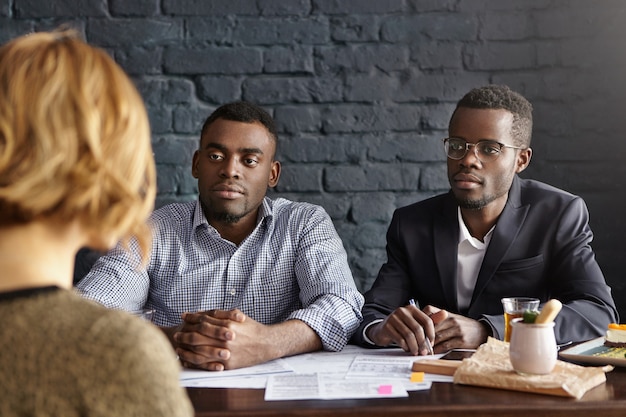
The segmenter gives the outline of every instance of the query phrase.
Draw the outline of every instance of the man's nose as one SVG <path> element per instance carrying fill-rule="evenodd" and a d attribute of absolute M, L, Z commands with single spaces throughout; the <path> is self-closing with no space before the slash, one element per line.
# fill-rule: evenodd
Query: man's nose
<path fill-rule="evenodd" d="M 240 166 L 236 158 L 228 158 L 224 160 L 224 161 L 221 167 L 220 173 L 223 177 L 230 178 L 237 178 L 240 174 L 239 170 Z"/>
<path fill-rule="evenodd" d="M 464 166 L 471 166 L 482 163 L 478 156 L 478 152 L 476 144 L 468 143 L 466 145 L 466 153 L 462 159 L 461 157 L 460 163 Z"/>

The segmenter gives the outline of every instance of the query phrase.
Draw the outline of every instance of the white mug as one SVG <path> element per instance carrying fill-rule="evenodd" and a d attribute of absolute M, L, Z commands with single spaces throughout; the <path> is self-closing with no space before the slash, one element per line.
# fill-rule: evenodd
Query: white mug
<path fill-rule="evenodd" d="M 510 360 L 515 371 L 521 374 L 548 374 L 554 369 L 557 359 L 557 347 L 554 332 L 554 322 L 541 324 L 529 323 L 523 323 L 522 319 L 514 319 L 512 322 L 512 332 L 509 350 Z"/>

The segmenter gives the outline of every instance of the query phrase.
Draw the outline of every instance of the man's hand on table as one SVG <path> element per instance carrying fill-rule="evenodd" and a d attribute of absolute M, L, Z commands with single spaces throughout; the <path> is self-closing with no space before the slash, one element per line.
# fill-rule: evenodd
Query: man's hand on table
<path fill-rule="evenodd" d="M 489 334 L 485 325 L 473 319 L 460 315 L 447 312 L 445 319 L 436 321 L 435 328 L 435 343 L 434 347 L 435 353 L 443 353 L 455 348 L 475 349 L 487 340 Z M 423 311 L 431 317 L 434 317 L 444 310 L 431 306 L 426 306 Z"/>
<path fill-rule="evenodd" d="M 394 343 L 405 351 L 415 355 L 425 355 L 430 354 L 425 340 L 426 336 L 431 341 L 435 340 L 435 324 L 446 314 L 443 310 L 435 315 L 429 315 L 414 305 L 410 305 L 403 307 L 399 307 L 388 316 L 380 323 L 373 325 L 368 331 L 368 336 L 377 346 L 388 346 Z"/>
<path fill-rule="evenodd" d="M 408 305 L 395 310 L 381 322 L 371 326 L 366 336 L 378 346 L 388 346 L 394 343 L 405 351 L 415 355 L 429 355 L 425 341 L 425 336 L 434 342 L 433 349 L 435 353 L 444 353 L 454 348 L 476 348 L 487 340 L 489 333 L 485 325 L 475 320 L 457 314 L 453 314 L 433 306 L 426 306 L 423 310 L 419 310 L 416 306 Z"/>
<path fill-rule="evenodd" d="M 271 342 L 268 336 L 268 327 L 250 318 L 237 309 L 227 311 L 217 310 L 194 313 L 184 313 L 183 318 L 184 322 L 173 336 L 176 351 L 184 367 L 217 371 L 240 368 L 265 362 L 273 357 Z"/>

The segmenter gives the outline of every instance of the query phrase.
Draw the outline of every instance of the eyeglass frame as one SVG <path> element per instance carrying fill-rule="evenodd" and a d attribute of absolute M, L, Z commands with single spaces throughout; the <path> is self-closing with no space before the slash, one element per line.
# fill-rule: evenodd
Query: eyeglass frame
<path fill-rule="evenodd" d="M 471 143 L 464 139 L 456 137 L 447 137 L 442 139 L 444 144 L 444 148 L 447 158 L 454 160 L 460 160 L 466 157 L 470 147 L 474 147 L 474 156 L 480 161 L 484 163 L 486 161 L 482 160 L 476 150 L 477 145 L 484 143 L 488 143 L 497 144 L 499 147 L 498 154 L 491 160 L 496 160 L 500 155 L 503 148 L 510 148 L 520 150 L 525 150 L 529 147 L 520 147 L 504 144 L 495 140 L 487 139 L 482 139 L 475 143 Z M 446 148 L 446 147 L 450 145 L 446 145 L 450 139 L 454 139 L 459 140 L 465 142 L 465 150 L 463 155 L 458 158 L 454 158 L 450 156 Z M 488 158 L 487 161 L 491 161 Z"/>

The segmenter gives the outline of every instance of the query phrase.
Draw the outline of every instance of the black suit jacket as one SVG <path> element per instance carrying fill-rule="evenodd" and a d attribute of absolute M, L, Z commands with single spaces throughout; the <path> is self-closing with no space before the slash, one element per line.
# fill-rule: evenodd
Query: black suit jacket
<path fill-rule="evenodd" d="M 563 303 L 563 309 L 556 319 L 555 332 L 557 343 L 582 341 L 604 335 L 609 323 L 618 321 L 618 314 L 610 291 L 590 245 L 593 235 L 588 223 L 588 209 L 581 198 L 537 181 L 522 179 L 515 176 L 506 205 L 498 220 L 480 270 L 469 307 L 466 311 L 460 311 L 457 301 L 456 278 L 459 229 L 457 214 L 458 206 L 451 192 L 396 210 L 387 233 L 387 259 L 371 289 L 366 293 L 363 311 L 364 320 L 355 335 L 355 342 L 367 346 L 363 338 L 363 329 L 374 320 L 383 318 L 400 306 L 407 305 L 409 299 L 414 298 L 421 307 L 431 305 L 475 319 L 488 322 L 494 333 L 494 337 L 502 339 L 504 331 L 503 310 L 500 298 L 514 296 L 538 297 L 542 303 L 554 297 Z"/>

